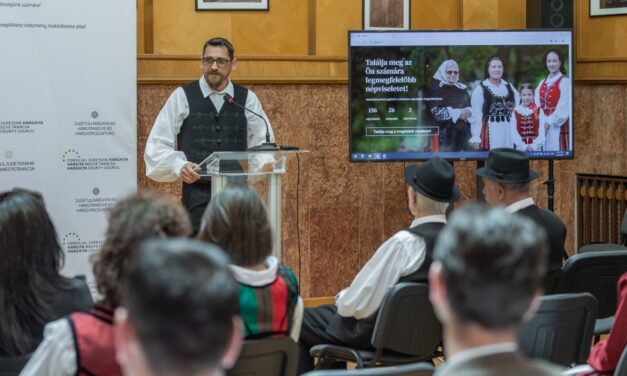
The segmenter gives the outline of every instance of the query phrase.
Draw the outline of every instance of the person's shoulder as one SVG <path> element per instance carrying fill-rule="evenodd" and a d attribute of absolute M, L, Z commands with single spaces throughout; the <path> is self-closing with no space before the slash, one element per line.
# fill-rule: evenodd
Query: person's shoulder
<path fill-rule="evenodd" d="M 76 277 L 67 279 L 67 288 L 60 291 L 56 298 L 56 301 L 53 309 L 57 317 L 65 316 L 76 311 L 87 311 L 93 304 L 93 302 L 89 288 L 83 276 L 78 276 Z"/>
<path fill-rule="evenodd" d="M 531 375 L 538 376 L 547 376 L 560 375 L 562 370 L 561 368 L 546 362 L 528 359 L 517 352 L 511 353 L 501 353 L 484 356 L 456 363 L 448 367 L 445 365 L 441 372 L 437 372 L 438 376 L 454 375 L 473 376 L 493 376 L 505 374 L 515 376 Z"/>

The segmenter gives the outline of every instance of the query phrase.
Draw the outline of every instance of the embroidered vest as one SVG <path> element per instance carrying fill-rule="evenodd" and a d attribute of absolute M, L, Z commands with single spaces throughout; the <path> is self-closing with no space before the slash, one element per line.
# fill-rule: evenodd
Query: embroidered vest
<path fill-rule="evenodd" d="M 430 266 L 433 260 L 432 257 L 434 245 L 438 235 L 445 225 L 445 223 L 437 222 L 428 222 L 406 230 L 407 231 L 415 235 L 422 237 L 426 243 L 425 256 L 424 262 L 422 264 L 416 271 L 408 275 L 401 277 L 398 283 L 404 282 L 427 283 L 428 279 L 428 274 Z"/>
<path fill-rule="evenodd" d="M 541 85 L 539 94 L 540 106 L 546 116 L 550 116 L 555 111 L 556 107 L 561 95 L 561 92 L 559 88 L 559 84 L 564 77 L 563 75 L 556 80 L 553 84 L 549 86 L 546 81 L 546 79 L 544 79 Z"/>
<path fill-rule="evenodd" d="M 107 308 L 96 305 L 87 312 L 83 313 L 79 312 L 71 314 L 68 320 L 72 329 L 75 347 L 77 366 L 77 375 L 123 375 L 115 359 L 115 352 L 112 327 L 113 321 L 113 311 Z"/>
<path fill-rule="evenodd" d="M 483 109 L 483 119 L 492 122 L 499 122 L 510 121 L 511 116 L 515 105 L 515 101 L 514 92 L 510 84 L 503 82 L 506 86 L 508 93 L 506 96 L 498 96 L 495 94 L 481 81 L 480 85 L 483 91 L 484 98 Z"/>
<path fill-rule="evenodd" d="M 240 314 L 244 322 L 246 339 L 254 339 L 272 336 L 283 336 L 288 335 L 292 327 L 292 321 L 299 294 L 298 284 L 296 278 L 291 270 L 283 264 L 279 264 L 275 281 L 265 286 L 252 286 L 240 283 Z"/>
<path fill-rule="evenodd" d="M 533 142 L 538 136 L 539 123 L 538 118 L 538 111 L 536 106 L 533 102 L 528 107 L 533 111 L 527 115 L 523 115 L 516 111 L 515 112 L 516 119 L 517 123 L 517 130 L 521 137 L 523 142 L 528 145 L 533 143 Z"/>
<path fill-rule="evenodd" d="M 235 105 L 224 103 L 219 114 L 209 96 L 204 99 L 198 80 L 183 86 L 189 105 L 189 115 L 183 122 L 177 138 L 178 149 L 183 151 L 190 162 L 198 163 L 215 151 L 243 151 L 247 149 L 247 123 L 245 110 Z M 234 83 L 234 98 L 235 102 L 245 105 L 248 94 L 248 89 Z"/>

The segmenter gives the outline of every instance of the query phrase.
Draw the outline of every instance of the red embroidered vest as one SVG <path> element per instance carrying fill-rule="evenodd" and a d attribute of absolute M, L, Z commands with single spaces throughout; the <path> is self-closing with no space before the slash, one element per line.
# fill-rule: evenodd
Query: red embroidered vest
<path fill-rule="evenodd" d="M 113 311 L 107 308 L 96 305 L 85 313 L 78 312 L 71 315 L 69 319 L 73 333 L 74 339 L 77 363 L 77 375 L 123 375 L 115 359 L 115 351 L 112 326 L 113 322 Z"/>
<path fill-rule="evenodd" d="M 529 108 L 533 111 L 528 115 L 523 115 L 516 111 L 515 112 L 517 126 L 517 130 L 521 137 L 523 142 L 528 145 L 533 143 L 533 142 L 538 136 L 539 123 L 538 116 L 538 111 L 537 107 L 534 103 L 530 103 Z"/>
<path fill-rule="evenodd" d="M 552 115 L 555 110 L 561 95 L 559 87 L 560 82 L 565 76 L 561 75 L 550 87 L 546 83 L 546 79 L 542 81 L 539 94 L 540 106 L 546 116 Z M 560 127 L 560 150 L 569 150 L 569 121 L 567 121 Z"/>

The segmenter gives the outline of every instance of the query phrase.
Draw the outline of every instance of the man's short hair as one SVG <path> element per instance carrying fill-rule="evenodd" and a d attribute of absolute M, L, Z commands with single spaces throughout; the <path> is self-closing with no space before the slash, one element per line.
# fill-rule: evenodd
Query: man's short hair
<path fill-rule="evenodd" d="M 129 268 L 123 289 L 123 306 L 127 309 L 130 324 L 133 328 L 150 368 L 155 371 L 183 374 L 195 374 L 201 371 L 219 367 L 221 359 L 229 345 L 233 331 L 233 319 L 239 310 L 238 285 L 228 268 L 228 258 L 218 247 L 192 239 L 173 239 L 169 240 L 153 240 L 144 244 Z"/>
<path fill-rule="evenodd" d="M 520 215 L 507 213 L 504 209 L 497 207 L 490 208 L 477 204 L 466 206 L 454 212 L 450 221 L 438 237 L 434 252 L 434 259 L 441 263 L 450 308 L 458 320 L 475 323 L 487 329 L 509 329 L 517 327 L 521 322 L 544 278 L 547 260 L 545 231 L 530 220 Z"/>
<path fill-rule="evenodd" d="M 203 55 L 205 50 L 208 46 L 219 47 L 225 47 L 231 60 L 234 58 L 234 48 L 232 44 L 227 39 L 219 37 L 215 37 L 210 39 L 206 41 L 204 45 L 203 46 L 202 53 Z"/>

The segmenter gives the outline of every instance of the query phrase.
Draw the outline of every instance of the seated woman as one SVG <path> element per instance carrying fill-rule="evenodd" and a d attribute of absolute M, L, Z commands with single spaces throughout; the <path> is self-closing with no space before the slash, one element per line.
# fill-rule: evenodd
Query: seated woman
<path fill-rule="evenodd" d="M 251 339 L 280 335 L 290 335 L 296 342 L 299 336 L 303 309 L 302 300 L 299 296 L 298 283 L 292 271 L 271 254 L 272 248 L 272 232 L 266 209 L 254 190 L 245 185 L 229 185 L 211 200 L 203 216 L 199 239 L 211 242 L 223 248 L 231 258 L 231 268 L 236 279 L 240 284 L 240 311 L 245 327 L 245 337 Z"/>
<path fill-rule="evenodd" d="M 155 237 L 188 236 L 191 232 L 191 225 L 188 215 L 182 206 L 175 200 L 149 192 L 138 192 L 118 201 L 109 212 L 109 223 L 104 242 L 99 252 L 94 257 L 94 272 L 98 290 L 102 297 L 89 312 L 74 314 L 66 318 L 52 322 L 45 327 L 44 339 L 20 375 L 121 375 L 120 368 L 116 362 L 112 328 L 113 312 L 120 304 L 121 281 L 126 277 L 128 265 L 144 240 Z"/>
<path fill-rule="evenodd" d="M 42 197 L 37 193 L 21 189 L 0 193 L 0 312 L 0 357 L 15 357 L 33 352 L 42 339 L 44 327 L 47 323 L 74 312 L 87 310 L 93 303 L 89 290 L 84 280 L 79 278 L 68 279 L 58 274 L 63 261 L 63 251 L 58 241 L 55 228 L 46 210 Z"/>
<path fill-rule="evenodd" d="M 588 364 L 599 374 L 612 374 L 616 367 L 623 351 L 627 345 L 627 272 L 620 277 L 617 286 L 617 309 L 615 313 L 613 325 L 607 338 L 597 343 L 592 349 L 588 358 Z"/>

